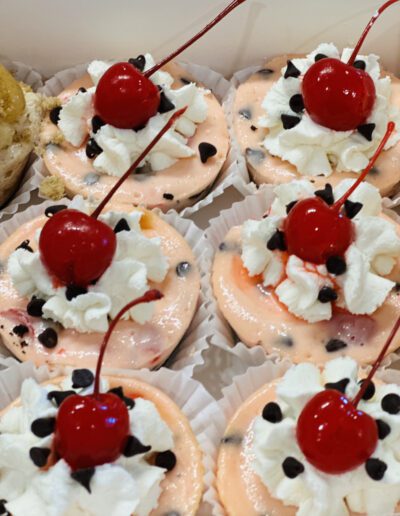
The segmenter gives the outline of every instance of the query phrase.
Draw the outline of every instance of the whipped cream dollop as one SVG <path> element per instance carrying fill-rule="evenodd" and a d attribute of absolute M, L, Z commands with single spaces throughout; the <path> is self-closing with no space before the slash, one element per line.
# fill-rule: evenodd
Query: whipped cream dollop
<path fill-rule="evenodd" d="M 378 444 L 371 457 L 384 463 L 387 467 L 381 480 L 373 479 L 368 473 L 364 464 L 346 473 L 338 475 L 324 473 L 309 463 L 299 447 L 296 438 L 296 425 L 301 412 L 308 401 L 316 394 L 324 390 L 327 383 L 334 383 L 347 380 L 345 394 L 348 399 L 352 399 L 359 390 L 358 379 L 358 364 L 348 357 L 341 357 L 327 363 L 322 371 L 312 364 L 304 363 L 291 367 L 276 386 L 276 400 L 282 412 L 283 418 L 279 423 L 272 423 L 260 416 L 255 417 L 252 427 L 254 438 L 251 454 L 252 467 L 273 497 L 279 499 L 286 505 L 298 506 L 297 516 L 348 516 L 351 511 L 372 516 L 394 514 L 396 506 L 400 499 L 400 458 L 399 451 L 400 423 L 400 414 L 391 414 L 382 408 L 382 399 L 389 394 L 400 395 L 400 386 L 393 384 L 375 384 L 375 393 L 369 401 L 361 400 L 357 408 L 389 426 L 390 432 L 385 438 L 379 439 Z M 294 458 L 304 467 L 304 471 L 292 479 L 285 475 L 282 464 L 289 457 Z"/>
<path fill-rule="evenodd" d="M 136 397 L 133 408 L 129 409 L 130 431 L 144 446 L 151 446 L 151 451 L 129 457 L 121 456 L 115 462 L 95 467 L 95 472 L 90 481 L 90 493 L 86 488 L 71 477 L 71 467 L 62 459 L 45 471 L 37 467 L 30 458 L 31 447 L 51 448 L 53 435 L 41 438 L 32 433 L 31 425 L 34 420 L 41 418 L 57 417 L 57 406 L 46 397 L 50 391 L 72 390 L 72 383 L 69 377 L 60 385 L 39 385 L 32 379 L 24 380 L 21 391 L 21 404 L 8 410 L 0 420 L 0 498 L 7 501 L 6 508 L 14 516 L 60 516 L 64 515 L 107 516 L 128 516 L 132 514 L 139 516 L 148 516 L 156 507 L 161 491 L 160 484 L 167 470 L 150 464 L 147 459 L 152 453 L 170 450 L 174 445 L 172 432 L 160 415 L 155 405 L 150 401 Z M 93 385 L 85 389 L 73 389 L 81 395 L 93 393 Z M 109 388 L 107 382 L 102 379 L 101 392 L 106 392 Z"/>
<path fill-rule="evenodd" d="M 290 106 L 290 100 L 295 95 L 301 94 L 302 77 L 315 62 L 315 56 L 321 54 L 347 62 L 352 52 L 350 48 L 343 49 L 342 56 L 333 44 L 322 44 L 304 58 L 298 58 L 291 61 L 301 74 L 297 77 L 290 76 L 285 78 L 286 66 L 282 70 L 282 76 L 272 87 L 261 104 L 266 113 L 259 120 L 259 126 L 270 129 L 263 143 L 269 153 L 293 164 L 300 174 L 312 176 L 321 175 L 329 176 L 333 170 L 341 172 L 360 172 L 366 167 L 384 135 L 389 121 L 394 121 L 400 128 L 400 110 L 391 103 L 391 80 L 389 76 L 382 77 L 378 56 L 371 54 L 367 56 L 359 55 L 356 60 L 362 60 L 366 65 L 365 70 L 372 78 L 376 91 L 376 99 L 371 113 L 365 124 L 375 124 L 370 141 L 357 130 L 347 131 L 336 131 L 322 126 L 313 121 L 305 110 L 303 113 L 294 112 Z M 298 123 L 290 129 L 283 129 L 282 114 L 298 118 Z M 400 139 L 400 132 L 394 131 L 384 149 L 392 148 Z"/>
<path fill-rule="evenodd" d="M 102 151 L 93 161 L 93 167 L 98 172 L 119 177 L 123 175 L 166 124 L 172 115 L 179 109 L 188 106 L 186 111 L 173 126 L 166 133 L 142 162 L 141 166 L 148 163 L 153 171 L 160 171 L 166 169 L 176 163 L 179 159 L 193 157 L 195 153 L 188 144 L 188 140 L 195 134 L 197 125 L 205 121 L 207 117 L 208 108 L 205 96 L 210 92 L 192 83 L 187 84 L 180 88 L 171 88 L 175 78 L 165 71 L 158 71 L 151 76 L 150 80 L 162 89 L 162 93 L 173 105 L 170 110 L 164 113 L 158 113 L 149 119 L 144 128 L 138 130 L 117 128 L 108 124 L 104 125 L 94 133 L 90 122 L 94 115 L 93 100 L 97 85 L 103 74 L 112 66 L 113 62 L 93 61 L 88 67 L 88 72 L 95 86 L 83 92 L 79 91 L 67 99 L 60 112 L 58 126 L 67 141 L 76 147 L 80 147 L 88 137 L 93 138 Z M 151 55 L 146 53 L 144 71 L 152 68 L 155 63 Z"/>
<path fill-rule="evenodd" d="M 382 199 L 377 189 L 368 183 L 362 183 L 348 199 L 362 204 L 362 208 L 352 220 L 355 232 L 354 240 L 345 253 L 346 271 L 340 275 L 331 274 L 324 264 L 318 265 L 304 261 L 294 255 L 287 256 L 287 251 L 269 250 L 267 245 L 270 238 L 279 230 L 283 230 L 287 204 L 314 196 L 314 186 L 308 181 L 304 179 L 275 187 L 274 191 L 276 196 L 267 217 L 260 220 L 247 220 L 242 227 L 242 261 L 250 276 L 262 275 L 262 282 L 265 287 L 270 287 L 291 313 L 310 322 L 329 320 L 332 316 L 332 307 L 334 303 L 354 314 L 371 314 L 384 303 L 395 283 L 387 278 L 400 258 L 400 239 L 396 231 L 396 224 L 382 217 Z M 333 189 L 334 200 L 339 200 L 356 180 L 345 179 Z M 333 289 L 338 298 L 334 301 L 319 300 L 320 291 L 325 287 Z"/>
<path fill-rule="evenodd" d="M 51 277 L 41 260 L 39 251 L 31 252 L 22 248 L 17 249 L 9 256 L 7 268 L 14 286 L 20 295 L 27 297 L 35 296 L 46 301 L 42 308 L 43 316 L 62 324 L 64 328 L 71 328 L 81 332 L 105 332 L 108 328 L 108 317 L 114 318 L 121 309 L 131 301 L 143 295 L 149 288 L 149 281 L 159 283 L 163 281 L 168 271 L 168 262 L 161 249 L 161 241 L 159 237 L 147 238 L 141 229 L 140 221 L 144 213 L 138 210 L 130 213 L 112 211 L 102 214 L 99 219 L 114 229 L 121 218 L 125 220 L 130 228 L 116 233 L 116 251 L 109 267 L 94 285 L 89 285 L 86 292 L 70 299 L 66 296 L 67 290 L 65 286 L 55 286 Z M 138 304 L 123 316 L 142 324 L 151 319 L 154 312 L 154 302 Z M 76 196 L 68 208 L 80 210 L 86 214 L 90 213 L 89 204 L 80 196 Z M 40 231 L 35 235 L 38 241 Z"/>

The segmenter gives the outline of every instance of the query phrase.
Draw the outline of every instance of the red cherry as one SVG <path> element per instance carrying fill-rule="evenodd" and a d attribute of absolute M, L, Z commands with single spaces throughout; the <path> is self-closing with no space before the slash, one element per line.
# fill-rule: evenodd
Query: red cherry
<path fill-rule="evenodd" d="M 360 125 L 365 124 L 372 111 L 376 96 L 374 82 L 368 73 L 363 70 L 356 68 L 337 59 L 326 58 L 318 61 L 311 66 L 304 76 L 302 84 L 303 99 L 306 110 L 313 121 L 325 127 L 338 131 L 354 130 Z"/>
<path fill-rule="evenodd" d="M 57 417 L 54 442 L 56 451 L 70 466 L 74 470 L 97 466 L 106 463 L 114 462 L 123 452 L 129 433 L 129 415 L 125 403 L 116 395 L 111 393 L 86 396 L 73 395 L 65 399 L 59 409 Z"/>
<path fill-rule="evenodd" d="M 100 221 L 77 210 L 67 209 L 57 213 L 47 221 L 41 232 L 39 242 L 39 248 L 41 259 L 50 274 L 54 276 L 64 284 L 86 287 L 93 281 L 99 278 L 110 265 L 116 249 L 116 238 L 112 229 Z"/>
<path fill-rule="evenodd" d="M 359 410 L 340 392 L 332 390 L 326 390 L 315 395 L 305 406 L 298 420 L 296 433 L 298 443 L 308 462 L 323 472 L 331 474 L 338 474 L 347 472 L 363 464 L 372 454 L 376 448 L 378 440 L 378 432 L 375 420 L 367 414 Z"/>
<path fill-rule="evenodd" d="M 117 128 L 131 129 L 135 129 L 146 124 L 150 118 L 157 113 L 160 103 L 160 93 L 157 87 L 150 80 L 131 64 L 126 62 L 121 62 L 113 65 L 107 70 L 101 78 L 97 86 L 94 98 L 94 105 L 95 111 L 103 121 Z"/>
<path fill-rule="evenodd" d="M 354 238 L 354 231 L 352 223 L 347 217 L 333 207 L 329 206 L 319 196 L 298 201 L 290 211 L 285 221 L 284 227 L 287 249 L 289 253 L 297 256 L 302 260 L 311 262 L 317 264 L 325 263 L 328 258 L 332 256 L 343 256 Z"/>

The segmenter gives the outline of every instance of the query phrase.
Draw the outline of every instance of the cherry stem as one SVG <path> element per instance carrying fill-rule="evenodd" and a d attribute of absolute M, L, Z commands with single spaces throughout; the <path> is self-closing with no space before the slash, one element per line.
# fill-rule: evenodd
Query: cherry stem
<path fill-rule="evenodd" d="M 369 385 L 374 375 L 381 364 L 391 343 L 395 336 L 400 326 L 400 315 L 392 329 L 390 334 L 385 344 L 367 377 L 363 382 L 361 388 L 352 402 L 355 407 L 357 406 L 363 396 Z"/>
<path fill-rule="evenodd" d="M 130 175 L 140 164 L 146 156 L 153 148 L 164 135 L 172 126 L 176 121 L 180 117 L 184 114 L 187 109 L 187 106 L 175 112 L 160 132 L 156 136 L 140 155 L 137 159 L 127 171 L 120 178 L 111 189 L 105 197 L 94 211 L 91 216 L 96 220 L 106 205 L 115 193 L 124 182 Z"/>
<path fill-rule="evenodd" d="M 159 290 L 153 289 L 148 291 L 142 296 L 132 301 L 122 308 L 110 323 L 109 327 L 103 339 L 99 354 L 96 368 L 94 388 L 94 397 L 97 397 L 99 393 L 100 377 L 101 370 L 105 352 L 108 343 L 112 333 L 115 327 L 124 314 L 132 308 L 137 305 L 143 303 L 147 303 L 162 299 L 163 295 Z"/>
<path fill-rule="evenodd" d="M 353 64 L 366 37 L 372 27 L 376 21 L 385 10 L 390 6 L 400 0 L 389 0 L 379 8 L 373 16 L 364 30 L 357 44 L 352 53 L 348 62 L 348 65 L 353 65 Z"/>
<path fill-rule="evenodd" d="M 212 21 L 186 43 L 180 47 L 175 51 L 150 69 L 143 74 L 148 78 L 173 59 L 180 54 L 210 30 L 224 18 L 232 11 L 247 0 L 235 0 L 230 4 Z"/>
<path fill-rule="evenodd" d="M 362 182 L 373 167 L 376 161 L 383 150 L 387 142 L 395 128 L 395 123 L 391 121 L 387 125 L 386 132 L 378 147 L 367 166 L 361 174 L 357 180 L 345 194 L 338 200 L 334 204 L 332 208 L 339 211 L 345 202 Z"/>

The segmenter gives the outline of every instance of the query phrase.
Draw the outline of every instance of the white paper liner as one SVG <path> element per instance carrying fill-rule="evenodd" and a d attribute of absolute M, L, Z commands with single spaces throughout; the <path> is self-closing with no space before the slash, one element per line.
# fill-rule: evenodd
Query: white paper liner
<path fill-rule="evenodd" d="M 231 384 L 227 387 L 223 389 L 223 397 L 218 402 L 220 413 L 218 418 L 213 421 L 217 429 L 217 438 L 214 442 L 215 451 L 214 460 L 216 464 L 219 444 L 225 432 L 226 427 L 233 416 L 239 408 L 248 398 L 265 384 L 283 376 L 292 365 L 288 359 L 278 363 L 268 361 L 259 366 L 251 367 L 243 374 L 234 377 Z M 226 514 L 218 498 L 216 487 L 216 476 L 214 471 L 212 475 L 213 479 L 210 489 L 205 493 L 204 500 L 212 506 L 212 516 L 225 516 Z M 376 377 L 387 383 L 394 383 L 400 386 L 400 371 L 396 371 L 392 369 L 386 370 L 381 369 L 377 372 Z"/>
<path fill-rule="evenodd" d="M 209 268 L 211 250 L 203 232 L 192 221 L 183 218 L 174 212 L 165 214 L 158 210 L 154 210 L 156 214 L 176 229 L 187 242 L 193 251 L 200 274 L 200 293 L 197 308 L 193 319 L 182 340 L 167 361 L 168 367 L 175 369 L 184 370 L 187 375 L 191 376 L 195 366 L 203 364 L 202 352 L 208 347 L 209 327 L 209 313 L 206 307 L 207 302 L 206 289 L 207 272 Z M 56 202 L 48 200 L 38 205 L 31 206 L 24 211 L 16 214 L 10 219 L 0 224 L 0 243 L 2 242 L 23 224 L 43 214 L 46 207 L 56 204 L 64 204 L 69 205 L 70 200 L 65 198 Z M 8 357 L 12 354 L 0 343 L 0 357 Z"/>
<path fill-rule="evenodd" d="M 227 187 L 232 186 L 244 195 L 250 192 L 247 186 L 249 180 L 247 172 L 243 173 L 243 169 L 238 169 L 235 165 L 236 155 L 229 151 L 227 159 L 210 193 L 193 205 L 183 209 L 180 214 L 185 217 L 192 215 L 200 209 L 212 203 L 214 199 L 222 194 Z M 230 88 L 230 83 L 220 74 L 207 67 L 195 64 L 183 62 L 179 62 L 180 66 L 212 92 L 222 104 L 224 99 Z M 83 64 L 58 72 L 55 76 L 48 80 L 40 91 L 47 95 L 56 96 L 67 87 L 70 83 L 79 78 L 87 71 L 87 64 Z M 34 172 L 38 177 L 40 181 L 49 174 L 42 158 L 34 164 Z"/>
<path fill-rule="evenodd" d="M 31 166 L 37 157 L 32 153 L 26 167 L 26 171 L 23 176 L 21 183 L 17 190 L 9 201 L 7 205 L 0 210 L 0 221 L 16 213 L 20 207 L 27 204 L 30 200 L 31 194 L 38 186 L 40 182 Z M 41 88 L 43 84 L 42 78 L 39 72 L 20 62 L 14 62 L 0 56 L 0 63 L 8 69 L 14 76 L 17 80 L 29 85 L 35 91 Z"/>
<path fill-rule="evenodd" d="M 261 185 L 256 193 L 249 195 L 243 200 L 235 203 L 228 209 L 221 211 L 220 215 L 210 221 L 210 226 L 205 230 L 206 237 L 211 246 L 212 262 L 216 251 L 228 232 L 232 227 L 242 225 L 247 219 L 260 219 L 269 209 L 274 199 L 274 185 Z M 211 283 L 211 265 L 207 274 L 206 289 L 206 296 L 210 301 L 208 306 L 212 336 L 210 340 L 211 345 L 233 353 L 242 363 L 244 368 L 257 365 L 268 359 L 275 361 L 280 361 L 279 355 L 275 353 L 269 355 L 262 346 L 249 347 L 239 341 L 230 325 L 221 312 L 214 296 Z M 383 199 L 384 212 L 400 224 L 400 216 L 391 209 L 386 208 L 390 203 L 390 199 Z M 389 353 L 383 362 L 382 367 L 388 367 L 400 358 L 400 353 Z"/>
<path fill-rule="evenodd" d="M 182 371 L 178 372 L 165 369 L 154 371 L 113 370 L 104 368 L 102 375 L 111 375 L 126 378 L 136 378 L 146 382 L 159 389 L 169 396 L 178 406 L 188 419 L 203 453 L 204 479 L 205 492 L 212 488 L 215 450 L 215 443 L 218 439 L 218 432 L 217 427 L 213 422 L 218 420 L 220 410 L 216 402 L 200 383 L 190 378 Z M 15 364 L 4 371 L 0 371 L 0 411 L 20 396 L 21 386 L 24 380 L 32 377 L 40 383 L 55 377 L 54 373 L 50 373 L 44 366 L 38 369 L 34 367 L 32 363 Z M 209 515 L 209 507 L 203 505 L 198 514 Z M 70 373 L 73 368 L 64 368 L 63 372 L 58 370 L 57 375 Z M 0 366 L 4 362 L 0 360 Z"/>

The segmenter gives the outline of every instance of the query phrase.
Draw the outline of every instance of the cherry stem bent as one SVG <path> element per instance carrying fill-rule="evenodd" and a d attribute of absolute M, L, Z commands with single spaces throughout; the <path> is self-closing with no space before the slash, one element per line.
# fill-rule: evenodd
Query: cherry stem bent
<path fill-rule="evenodd" d="M 391 121 L 387 125 L 386 132 L 378 147 L 367 166 L 361 174 L 357 180 L 345 194 L 338 200 L 333 204 L 333 209 L 339 211 L 345 202 L 361 183 L 373 167 L 376 161 L 383 150 L 387 142 L 395 128 L 395 123 Z"/>
<path fill-rule="evenodd" d="M 187 106 L 175 112 L 163 128 L 150 143 L 144 150 L 137 159 L 127 171 L 120 178 L 111 189 L 106 196 L 94 211 L 91 216 L 96 220 L 106 205 L 115 193 L 124 182 L 135 169 L 139 166 L 142 161 L 164 135 L 172 126 L 176 121 L 179 118 L 184 114 L 187 109 Z"/>
<path fill-rule="evenodd" d="M 96 368 L 94 388 L 94 397 L 98 397 L 99 393 L 100 376 L 102 365 L 103 360 L 107 345 L 109 341 L 111 335 L 115 327 L 124 314 L 132 308 L 137 305 L 143 303 L 147 303 L 159 300 L 163 298 L 163 294 L 159 291 L 154 289 L 148 291 L 142 296 L 132 301 L 122 308 L 110 323 L 109 327 L 103 339 L 99 354 Z"/>
<path fill-rule="evenodd" d="M 379 8 L 373 16 L 364 30 L 356 46 L 353 51 L 347 64 L 351 66 L 354 62 L 364 41 L 370 30 L 376 21 L 385 10 L 390 6 L 400 0 L 389 0 Z"/>
<path fill-rule="evenodd" d="M 234 0 L 213 20 L 208 24 L 198 33 L 187 42 L 171 54 L 162 60 L 160 62 L 144 73 L 144 75 L 148 78 L 173 59 L 180 54 L 210 30 L 224 18 L 232 11 L 247 0 Z"/>

